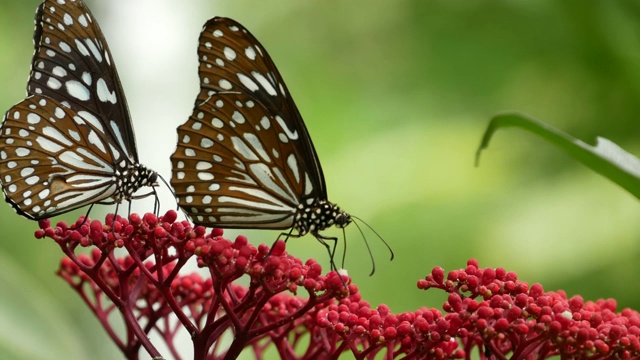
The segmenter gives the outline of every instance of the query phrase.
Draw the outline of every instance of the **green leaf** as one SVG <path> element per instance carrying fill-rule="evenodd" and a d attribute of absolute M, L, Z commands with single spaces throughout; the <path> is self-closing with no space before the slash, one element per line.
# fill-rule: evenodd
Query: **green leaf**
<path fill-rule="evenodd" d="M 640 200 L 640 160 L 635 156 L 627 152 L 616 144 L 605 138 L 597 137 L 595 146 L 590 145 L 563 132 L 543 122 L 522 114 L 514 113 L 504 113 L 492 118 L 484 134 L 480 145 L 476 153 L 476 167 L 479 163 L 481 151 L 487 148 L 494 133 L 500 128 L 517 127 L 528 131 L 559 147 L 565 152 L 586 166 L 621 186 Z"/>

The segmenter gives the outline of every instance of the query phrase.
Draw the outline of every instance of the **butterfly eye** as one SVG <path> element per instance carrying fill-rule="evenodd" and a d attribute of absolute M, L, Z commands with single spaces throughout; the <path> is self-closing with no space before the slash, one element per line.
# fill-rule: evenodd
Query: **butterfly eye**
<path fill-rule="evenodd" d="M 97 23 L 84 3 L 79 0 L 62 1 L 46 0 L 37 8 L 34 38 L 35 48 L 28 85 L 28 97 L 7 111 L 0 132 L 0 181 L 7 200 L 19 214 L 31 219 L 42 219 L 61 214 L 86 205 L 111 200 L 118 202 L 131 199 L 139 187 L 155 185 L 157 174 L 139 163 L 133 129 L 125 98 L 116 69 L 105 39 Z"/>
<path fill-rule="evenodd" d="M 253 35 L 239 23 L 227 18 L 214 18 L 206 23 L 200 36 L 198 49 L 200 89 L 191 117 L 178 128 L 178 147 L 171 157 L 173 169 L 172 183 L 181 206 L 192 218 L 196 224 L 213 227 L 293 230 L 290 235 L 301 236 L 310 232 L 328 249 L 332 260 L 337 238 L 323 236 L 319 232 L 334 224 L 342 228 L 350 223 L 350 216 L 328 201 L 322 169 L 309 134 L 297 108 L 277 68 L 265 49 Z M 334 241 L 332 250 L 327 240 Z"/>
<path fill-rule="evenodd" d="M 343 213 L 338 214 L 336 217 L 336 221 L 335 223 L 337 227 L 342 228 L 343 228 L 350 224 L 352 220 L 351 219 L 350 215 L 343 212 Z"/>

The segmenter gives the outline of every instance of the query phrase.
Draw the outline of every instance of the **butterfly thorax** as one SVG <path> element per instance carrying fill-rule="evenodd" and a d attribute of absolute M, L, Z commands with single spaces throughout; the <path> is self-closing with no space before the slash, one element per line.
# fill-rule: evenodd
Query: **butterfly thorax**
<path fill-rule="evenodd" d="M 143 164 L 131 164 L 127 166 L 116 170 L 114 176 L 116 184 L 116 192 L 112 197 L 117 202 L 131 199 L 134 193 L 139 189 L 145 186 L 157 186 L 157 180 L 158 174 L 154 171 L 145 167 Z"/>
<path fill-rule="evenodd" d="M 343 211 L 336 205 L 326 200 L 316 199 L 310 199 L 307 201 L 303 201 L 296 209 L 294 217 L 294 223 L 293 228 L 299 232 L 299 235 L 304 235 L 310 232 L 314 234 L 332 226 L 343 228 L 351 223 L 351 216 L 347 213 Z"/>

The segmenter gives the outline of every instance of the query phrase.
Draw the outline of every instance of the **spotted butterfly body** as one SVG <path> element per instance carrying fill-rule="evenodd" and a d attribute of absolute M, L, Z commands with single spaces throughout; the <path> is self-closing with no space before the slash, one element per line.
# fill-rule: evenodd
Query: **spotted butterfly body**
<path fill-rule="evenodd" d="M 106 41 L 97 23 L 84 3 L 79 0 L 46 0 L 37 9 L 35 22 L 34 43 L 35 47 L 27 89 L 27 98 L 9 109 L 0 128 L 0 181 L 6 199 L 19 214 L 31 219 L 42 219 L 58 215 L 89 204 L 110 201 L 118 202 L 131 199 L 134 193 L 143 186 L 155 186 L 157 174 L 139 163 L 134 134 L 124 93 Z"/>
<path fill-rule="evenodd" d="M 216 17 L 206 23 L 200 36 L 198 49 L 199 61 L 200 92 L 196 100 L 193 112 L 188 121 L 178 128 L 178 147 L 171 157 L 173 170 L 172 183 L 181 206 L 197 225 L 226 228 L 293 229 L 300 236 L 310 233 L 326 246 L 325 240 L 335 240 L 318 233 L 331 226 L 345 227 L 352 221 L 350 216 L 328 200 L 322 168 L 305 124 L 277 68 L 259 41 L 240 24 L 230 19 Z"/>

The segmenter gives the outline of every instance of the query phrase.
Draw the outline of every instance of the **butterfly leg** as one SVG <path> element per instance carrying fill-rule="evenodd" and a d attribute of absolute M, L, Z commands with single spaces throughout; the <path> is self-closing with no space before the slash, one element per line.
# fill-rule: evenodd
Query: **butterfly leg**
<path fill-rule="evenodd" d="M 280 233 L 276 241 L 280 239 L 280 237 L 284 236 L 284 240 L 282 240 L 286 243 L 290 237 L 298 238 L 298 237 L 302 236 L 299 234 L 294 235 L 293 232 L 293 228 L 287 233 Z"/>
<path fill-rule="evenodd" d="M 290 237 L 294 237 L 296 238 L 301 236 L 298 234 L 293 234 L 293 229 L 287 233 L 280 233 L 276 240 L 270 248 L 267 254 L 260 260 L 255 260 L 258 261 L 263 261 L 267 259 L 271 254 L 274 249 L 276 241 L 277 242 L 283 236 L 285 237 L 284 242 L 285 242 L 285 244 Z"/>
<path fill-rule="evenodd" d="M 152 191 L 154 195 L 154 209 L 153 213 L 158 217 L 160 216 L 160 202 L 158 194 L 155 187 L 154 188 L 153 186 Z"/>
<path fill-rule="evenodd" d="M 285 237 L 284 242 L 286 243 L 290 237 L 292 237 L 297 238 L 301 236 L 298 234 L 293 234 L 293 229 L 292 229 L 287 233 L 281 233 L 276 240 L 265 257 L 264 256 L 263 260 L 270 256 L 274 248 L 275 243 L 283 236 Z"/>
<path fill-rule="evenodd" d="M 338 237 L 327 237 L 322 235 L 318 233 L 313 233 L 314 237 L 326 248 L 330 257 L 330 262 L 331 270 L 338 271 L 337 267 L 334 261 L 335 252 L 337 247 L 337 243 Z M 328 241 L 334 242 L 331 246 Z"/>
<path fill-rule="evenodd" d="M 87 222 L 90 213 L 95 203 L 92 203 L 89 207 L 89 208 L 85 214 L 85 215 L 81 223 L 75 226 L 70 227 L 70 230 L 76 230 L 78 229 Z"/>

